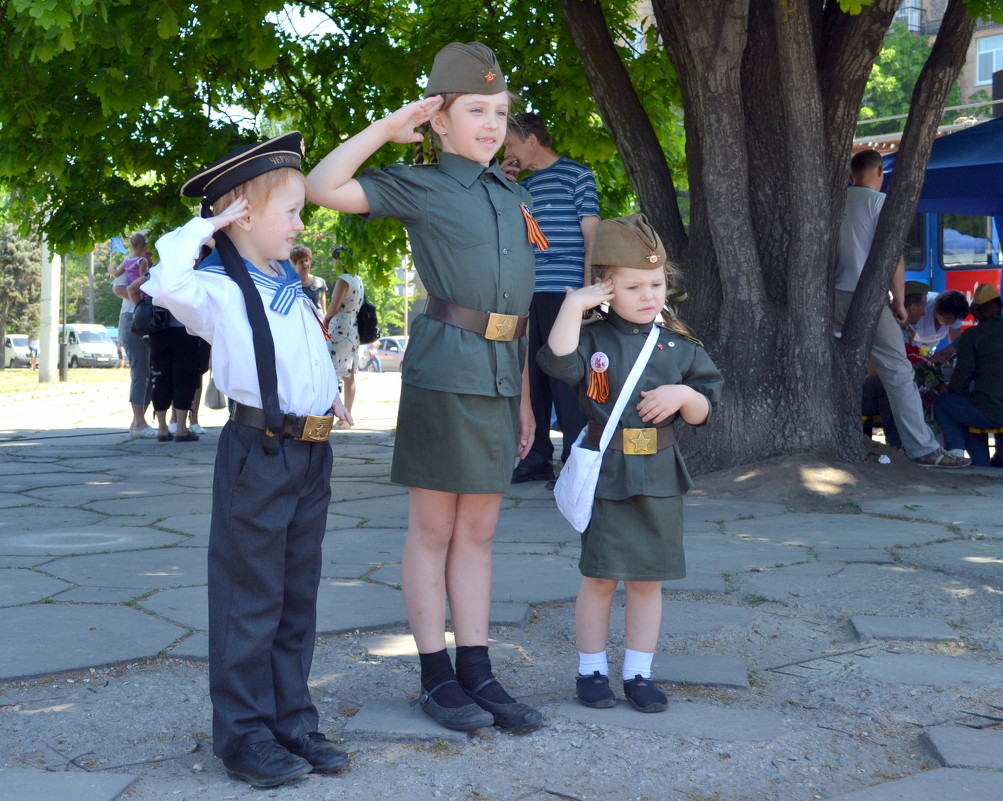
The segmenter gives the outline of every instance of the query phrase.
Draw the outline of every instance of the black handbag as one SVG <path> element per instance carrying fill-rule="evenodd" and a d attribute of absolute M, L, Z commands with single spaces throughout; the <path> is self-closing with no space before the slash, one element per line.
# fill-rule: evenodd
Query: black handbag
<path fill-rule="evenodd" d="M 375 306 L 366 299 L 364 294 L 362 304 L 357 315 L 357 327 L 359 335 L 359 343 L 368 345 L 380 338 L 381 334 Z"/>
<path fill-rule="evenodd" d="M 131 332 L 140 336 L 150 335 L 160 332 L 169 326 L 170 320 L 170 312 L 165 308 L 154 305 L 151 297 L 144 297 L 134 310 Z"/>

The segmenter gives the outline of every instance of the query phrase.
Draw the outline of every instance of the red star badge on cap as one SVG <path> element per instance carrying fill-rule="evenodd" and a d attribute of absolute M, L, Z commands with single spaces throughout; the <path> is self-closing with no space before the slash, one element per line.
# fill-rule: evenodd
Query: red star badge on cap
<path fill-rule="evenodd" d="M 652 253 L 652 254 L 647 257 L 647 259 L 649 263 L 654 264 L 658 262 L 658 258 L 659 258 L 657 254 Z"/>
<path fill-rule="evenodd" d="M 488 72 L 485 76 L 484 75 L 485 79 L 488 83 L 492 83 L 494 82 L 496 77 L 495 73 L 491 72 Z"/>

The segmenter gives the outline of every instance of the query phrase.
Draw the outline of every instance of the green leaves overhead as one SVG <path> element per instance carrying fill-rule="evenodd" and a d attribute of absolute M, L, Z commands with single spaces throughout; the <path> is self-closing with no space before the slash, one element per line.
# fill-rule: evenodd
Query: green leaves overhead
<path fill-rule="evenodd" d="M 503 0 L 485 5 L 456 0 L 409 4 L 388 1 L 297 3 L 251 0 L 186 3 L 164 0 L 153 7 L 137 0 L 14 0 L 2 6 L 0 72 L 0 183 L 11 190 L 15 219 L 38 222 L 56 251 L 87 251 L 93 243 L 135 228 L 151 226 L 155 233 L 182 222 L 193 210 L 178 197 L 178 188 L 191 173 L 239 144 L 283 130 L 302 129 L 307 147 L 307 169 L 345 137 L 421 94 L 425 73 L 439 47 L 450 41 L 482 40 L 495 48 L 512 88 L 527 106 L 549 120 L 558 151 L 596 169 L 606 215 L 629 211 L 635 201 L 612 144 L 595 110 L 576 49 L 564 28 L 558 1 Z M 682 130 L 678 86 L 667 78 L 664 54 L 641 34 L 630 0 L 611 0 L 603 6 L 625 60 L 673 164 L 682 176 Z M 406 243 L 398 224 L 345 225 L 346 243 L 374 264 L 394 266 Z M 388 145 L 371 160 L 373 166 L 412 159 L 410 148 Z"/>

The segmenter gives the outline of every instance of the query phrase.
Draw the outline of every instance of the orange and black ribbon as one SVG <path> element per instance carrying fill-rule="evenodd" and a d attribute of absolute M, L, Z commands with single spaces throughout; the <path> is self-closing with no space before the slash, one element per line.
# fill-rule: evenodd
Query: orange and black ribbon
<path fill-rule="evenodd" d="M 526 224 L 527 229 L 528 241 L 535 245 L 541 250 L 545 250 L 549 247 L 549 243 L 532 214 L 524 203 L 520 203 L 520 207 L 522 211 Z"/>
<path fill-rule="evenodd" d="M 588 397 L 598 403 L 604 403 L 608 400 L 609 394 L 609 385 L 606 371 L 601 372 L 597 372 L 594 368 L 590 368 L 590 377 L 587 392 Z"/>

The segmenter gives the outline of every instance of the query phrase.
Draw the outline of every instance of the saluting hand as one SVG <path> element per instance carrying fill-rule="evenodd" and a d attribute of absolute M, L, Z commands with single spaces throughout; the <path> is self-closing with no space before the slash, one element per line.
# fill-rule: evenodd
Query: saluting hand
<path fill-rule="evenodd" d="M 443 103 L 443 98 L 438 95 L 409 103 L 386 117 L 383 121 L 386 129 L 388 141 L 404 144 L 421 142 L 425 136 L 415 129 L 427 122 Z"/>
<path fill-rule="evenodd" d="M 249 221 L 249 204 L 246 197 L 240 197 L 235 200 L 219 215 L 209 218 L 208 221 L 213 224 L 215 232 L 235 222 L 242 221 Z"/>
<path fill-rule="evenodd" d="M 603 281 L 587 285 L 578 289 L 574 289 L 569 286 L 565 286 L 565 303 L 574 305 L 582 312 L 596 307 L 602 303 L 608 302 L 614 298 L 612 280 L 607 279 Z"/>

